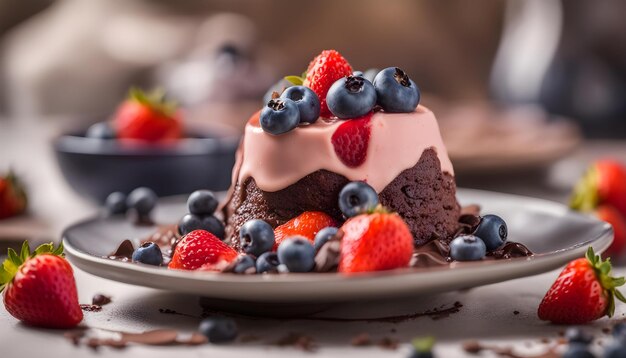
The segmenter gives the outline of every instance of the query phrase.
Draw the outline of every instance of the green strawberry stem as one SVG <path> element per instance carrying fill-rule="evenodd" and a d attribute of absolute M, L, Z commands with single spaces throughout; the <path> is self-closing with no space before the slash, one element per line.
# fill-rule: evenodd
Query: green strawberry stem
<path fill-rule="evenodd" d="M 129 99 L 130 99 L 146 106 L 162 114 L 167 117 L 172 117 L 175 113 L 178 107 L 176 102 L 167 100 L 165 96 L 165 91 L 161 88 L 157 88 L 147 93 L 136 87 L 132 87 L 129 91 Z"/>
<path fill-rule="evenodd" d="M 570 208 L 580 211 L 587 212 L 592 211 L 597 207 L 599 200 L 597 186 L 599 173 L 595 167 L 591 167 L 578 182 L 575 187 L 570 202 Z"/>
<path fill-rule="evenodd" d="M 14 249 L 10 248 L 8 250 L 8 258 L 5 260 L 0 268 L 0 292 L 2 292 L 7 285 L 11 282 L 17 273 L 21 265 L 25 263 L 29 259 L 39 255 L 48 254 L 63 257 L 63 245 L 61 243 L 55 248 L 53 243 L 49 243 L 43 244 L 37 247 L 34 252 L 31 252 L 28 241 L 24 241 L 19 255 L 17 253 Z"/>
<path fill-rule="evenodd" d="M 291 76 L 285 76 L 284 79 L 296 86 L 300 86 L 303 85 L 304 81 L 304 77 L 302 77 L 293 75 Z"/>
<path fill-rule="evenodd" d="M 431 352 L 432 348 L 434 345 L 435 341 L 434 337 L 430 336 L 426 337 L 422 337 L 414 338 L 411 342 L 412 345 L 415 351 L 418 352 L 424 353 Z"/>
<path fill-rule="evenodd" d="M 607 316 L 612 317 L 615 310 L 615 298 L 622 302 L 626 302 L 626 298 L 616 288 L 625 284 L 626 280 L 622 277 L 617 277 L 617 278 L 610 276 L 611 268 L 610 257 L 603 261 L 600 256 L 595 254 L 593 248 L 590 246 L 586 253 L 586 257 L 593 269 L 599 282 L 607 294 L 608 298 Z"/>

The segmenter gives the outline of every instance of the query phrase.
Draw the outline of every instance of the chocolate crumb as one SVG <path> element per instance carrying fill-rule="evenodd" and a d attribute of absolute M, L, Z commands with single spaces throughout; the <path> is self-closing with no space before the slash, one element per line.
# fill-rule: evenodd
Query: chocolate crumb
<path fill-rule="evenodd" d="M 100 312 L 102 309 L 103 308 L 99 305 L 91 304 L 80 304 L 80 308 L 84 311 L 89 312 Z"/>
<path fill-rule="evenodd" d="M 69 331 L 64 333 L 64 337 L 69 340 L 71 341 L 74 346 L 79 346 L 80 340 L 80 339 L 84 337 L 85 333 L 85 331 L 80 329 L 75 330 Z"/>
<path fill-rule="evenodd" d="M 372 344 L 371 336 L 367 333 L 361 333 L 351 339 L 351 345 L 359 347 L 368 346 Z"/>
<path fill-rule="evenodd" d="M 462 349 L 466 352 L 470 354 L 477 354 L 481 352 L 484 349 L 481 344 L 477 341 L 466 341 L 462 343 Z"/>
<path fill-rule="evenodd" d="M 514 313 L 512 314 L 516 315 L 519 315 L 520 313 L 520 312 L 516 310 L 512 312 Z"/>
<path fill-rule="evenodd" d="M 249 334 L 250 335 L 242 335 L 239 339 L 239 341 L 243 343 L 252 342 L 260 340 L 260 336 L 259 338 L 258 336 Z"/>
<path fill-rule="evenodd" d="M 550 339 L 543 337 L 545 338 L 541 338 L 540 341 L 541 343 L 546 344 L 550 342 Z"/>
<path fill-rule="evenodd" d="M 313 339 L 309 336 L 301 334 L 295 333 L 289 333 L 288 335 L 280 339 L 275 344 L 282 347 L 288 346 L 292 346 L 296 348 L 302 349 L 304 351 L 312 352 L 316 350 Z"/>
<path fill-rule="evenodd" d="M 109 303 L 111 303 L 111 298 L 107 296 L 100 294 L 95 294 L 92 299 L 92 305 L 104 306 L 105 305 Z"/>
<path fill-rule="evenodd" d="M 385 349 L 396 350 L 398 346 L 398 341 L 394 339 L 388 337 L 384 337 L 378 342 L 378 346 Z"/>
<path fill-rule="evenodd" d="M 602 330 L 603 333 L 608 334 L 611 332 L 611 329 L 607 327 L 604 327 Z"/>

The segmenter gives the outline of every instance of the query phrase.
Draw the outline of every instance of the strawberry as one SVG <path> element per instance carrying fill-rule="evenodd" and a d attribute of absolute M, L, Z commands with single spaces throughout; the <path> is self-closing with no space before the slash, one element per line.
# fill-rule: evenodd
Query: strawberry
<path fill-rule="evenodd" d="M 626 168 L 616 161 L 610 160 L 599 160 L 592 165 L 581 179 L 576 186 L 570 205 L 574 209 L 584 211 L 591 211 L 601 204 L 608 204 L 613 206 L 624 216 L 626 216 Z"/>
<path fill-rule="evenodd" d="M 307 211 L 283 224 L 275 228 L 275 243 L 274 250 L 276 250 L 281 242 L 288 237 L 301 236 L 306 238 L 313 243 L 316 235 L 321 229 L 331 226 L 333 227 L 337 225 L 336 221 L 328 215 L 322 212 L 316 211 Z"/>
<path fill-rule="evenodd" d="M 78 302 L 77 290 L 71 266 L 63 257 L 63 248 L 61 244 L 55 249 L 52 244 L 42 244 L 31 254 L 28 242 L 24 242 L 19 256 L 12 248 L 8 249 L 8 256 L 0 269 L 0 291 L 4 290 L 4 302 L 6 309 L 11 315 L 29 325 L 50 328 L 73 328 L 83 319 L 83 314 Z"/>
<path fill-rule="evenodd" d="M 370 214 L 362 214 L 349 219 L 344 224 L 341 229 L 344 233 L 341 243 L 340 251 L 339 272 L 348 273 L 388 270 L 408 266 L 413 253 L 413 238 L 409 229 L 399 214 L 377 211 Z"/>
<path fill-rule="evenodd" d="M 119 139 L 126 139 L 141 140 L 151 142 L 157 142 L 170 141 L 181 137 L 182 127 L 180 115 L 174 103 L 165 101 L 163 92 L 158 90 L 148 94 L 136 88 L 132 88 L 128 98 L 119 107 L 113 119 L 113 124 Z"/>
<path fill-rule="evenodd" d="M 27 203 L 27 199 L 24 188 L 16 176 L 11 171 L 4 177 L 0 177 L 0 219 L 6 218 L 17 215 L 25 211 Z"/>
<path fill-rule="evenodd" d="M 357 167 L 364 163 L 367 155 L 368 146 L 371 135 L 371 119 L 372 113 L 365 115 L 365 116 L 346 121 L 339 126 L 332 135 L 331 139 L 335 152 L 341 161 L 348 167 Z"/>
<path fill-rule="evenodd" d="M 238 253 L 232 248 L 208 231 L 202 230 L 195 230 L 183 237 L 176 246 L 174 254 L 168 266 L 169 269 L 190 270 L 195 270 L 200 269 L 208 271 L 220 271 L 230 263 L 237 257 Z"/>
<path fill-rule="evenodd" d="M 609 223 L 613 227 L 614 233 L 614 239 L 611 245 L 604 254 L 616 257 L 623 253 L 626 246 L 626 220 L 623 215 L 610 205 L 601 205 L 595 210 L 595 214 L 599 219 Z"/>
<path fill-rule="evenodd" d="M 589 247 L 585 258 L 576 259 L 568 264 L 560 274 L 541 302 L 538 309 L 538 315 L 540 319 L 559 324 L 583 324 L 600 318 L 605 315 L 612 317 L 615 307 L 615 298 L 626 303 L 626 298 L 615 288 L 624 285 L 625 281 L 623 277 L 615 278 L 609 276 L 611 268 L 610 259 L 604 261 L 594 253 L 593 249 Z"/>
<path fill-rule="evenodd" d="M 349 63 L 336 50 L 324 50 L 316 57 L 311 61 L 306 72 L 306 77 L 302 84 L 312 89 L 319 96 L 321 107 L 320 116 L 325 117 L 333 116 L 327 106 L 326 99 L 327 93 L 334 82 L 344 77 L 351 75 L 353 71 Z"/>

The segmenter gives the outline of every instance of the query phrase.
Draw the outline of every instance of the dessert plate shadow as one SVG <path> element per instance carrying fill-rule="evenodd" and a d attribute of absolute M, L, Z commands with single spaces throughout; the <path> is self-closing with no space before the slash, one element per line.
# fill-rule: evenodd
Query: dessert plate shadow
<path fill-rule="evenodd" d="M 531 257 L 492 261 L 458 263 L 444 267 L 421 269 L 405 269 L 348 276 L 332 273 L 286 274 L 280 275 L 240 275 L 204 272 L 186 272 L 110 260 L 103 257 L 113 252 L 122 240 L 148 237 L 156 228 L 136 226 L 123 218 L 93 218 L 78 223 L 65 230 L 63 240 L 67 256 L 79 269 L 101 277 L 121 282 L 184 293 L 196 294 L 211 299 L 261 303 L 284 302 L 300 303 L 313 302 L 318 303 L 381 299 L 432 294 L 474 287 L 537 274 L 558 268 L 574 258 L 582 257 L 590 244 L 598 253 L 606 250 L 612 241 L 613 231 L 609 225 L 592 217 L 573 212 L 563 205 L 545 200 L 478 190 L 459 189 L 457 195 L 462 205 L 479 204 L 484 214 L 495 213 L 504 218 L 508 224 L 510 240 L 522 243 L 536 254 Z M 155 220 L 160 223 L 174 223 L 186 212 L 185 201 L 181 196 L 162 199 L 155 213 Z"/>

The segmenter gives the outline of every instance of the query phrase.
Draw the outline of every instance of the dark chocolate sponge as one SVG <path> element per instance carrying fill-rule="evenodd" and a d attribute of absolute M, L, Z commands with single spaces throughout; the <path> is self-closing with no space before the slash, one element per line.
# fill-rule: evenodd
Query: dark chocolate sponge
<path fill-rule="evenodd" d="M 379 195 L 381 204 L 387 208 L 400 214 L 408 225 L 414 237 L 415 245 L 422 245 L 436 238 L 451 238 L 457 229 L 460 209 L 455 196 L 456 188 L 454 178 L 450 174 L 441 172 L 439 160 L 434 149 L 426 149 L 416 165 L 400 173 Z M 238 249 L 239 228 L 247 221 L 253 219 L 263 219 L 274 227 L 282 224 L 305 211 L 323 211 L 342 223 L 343 218 L 338 206 L 338 196 L 341 189 L 349 180 L 343 176 L 326 170 L 319 170 L 304 177 L 294 184 L 275 192 L 266 192 L 259 189 L 253 178 L 246 179 L 244 183 L 238 183 L 231 190 L 223 209 L 226 225 L 226 237 L 231 239 L 234 247 Z"/>

